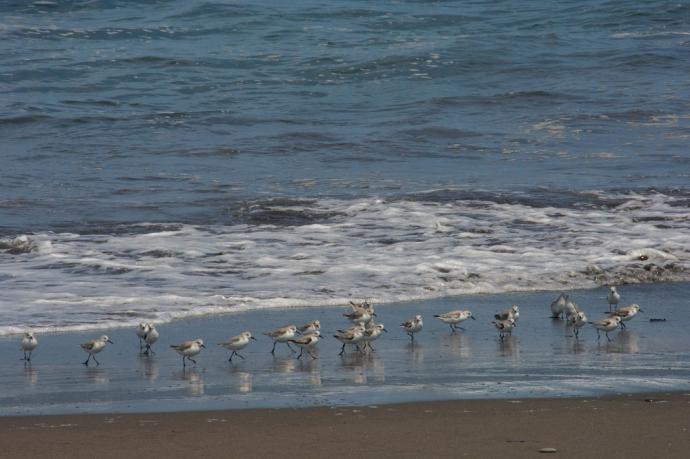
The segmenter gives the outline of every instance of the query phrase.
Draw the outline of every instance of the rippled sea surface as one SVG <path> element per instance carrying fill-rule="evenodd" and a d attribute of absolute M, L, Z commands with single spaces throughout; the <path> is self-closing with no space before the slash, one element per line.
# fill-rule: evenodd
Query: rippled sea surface
<path fill-rule="evenodd" d="M 690 151 L 690 6 L 684 2 L 562 1 L 337 1 L 9 1 L 0 2 L 0 290 L 0 332 L 98 328 L 244 309 L 341 304 L 354 297 L 386 302 L 479 293 L 586 288 L 609 284 L 690 280 Z"/>

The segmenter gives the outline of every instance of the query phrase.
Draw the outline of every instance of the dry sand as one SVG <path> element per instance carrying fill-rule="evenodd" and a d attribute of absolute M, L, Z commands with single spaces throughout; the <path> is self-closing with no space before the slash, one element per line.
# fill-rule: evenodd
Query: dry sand
<path fill-rule="evenodd" d="M 690 393 L 635 395 L 601 398 L 494 400 L 470 400 L 356 407 L 161 413 L 155 414 L 39 416 L 0 418 L 0 445 L 3 457 L 100 457 L 346 457 L 362 458 L 371 457 L 536 457 L 687 458 L 690 450 Z M 540 453 L 541 448 L 556 448 L 556 453 Z"/>

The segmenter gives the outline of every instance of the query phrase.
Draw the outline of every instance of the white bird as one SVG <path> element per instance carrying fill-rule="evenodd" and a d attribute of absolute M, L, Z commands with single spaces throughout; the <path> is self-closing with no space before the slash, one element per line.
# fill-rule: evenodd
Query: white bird
<path fill-rule="evenodd" d="M 556 319 L 560 318 L 561 315 L 565 310 L 568 299 L 568 295 L 561 293 L 557 299 L 553 301 L 550 305 L 551 313 L 551 318 Z"/>
<path fill-rule="evenodd" d="M 611 308 L 614 306 L 617 308 L 618 303 L 619 304 L 621 297 L 619 293 L 617 291 L 615 286 L 611 286 L 609 292 L 607 296 L 607 301 L 609 302 L 610 308 L 609 312 L 612 312 Z"/>
<path fill-rule="evenodd" d="M 32 352 L 38 345 L 38 341 L 35 336 L 33 332 L 26 332 L 23 337 L 21 341 L 21 346 L 24 352 L 24 356 L 23 360 L 27 361 L 27 362 L 31 360 L 31 356 Z M 28 351 L 28 356 L 26 355 Z"/>
<path fill-rule="evenodd" d="M 319 320 L 315 320 L 313 321 L 308 323 L 298 328 L 298 331 L 303 335 L 308 335 L 313 333 L 316 331 L 320 331 L 320 322 Z"/>
<path fill-rule="evenodd" d="M 414 342 L 414 334 L 422 330 L 423 328 L 423 320 L 421 315 L 416 315 L 414 319 L 408 320 L 400 324 L 400 325 L 410 337 L 412 342 Z"/>
<path fill-rule="evenodd" d="M 375 350 L 370 343 L 375 340 L 380 336 L 382 332 L 387 332 L 383 324 L 374 324 L 371 321 L 367 326 L 364 331 L 363 340 L 365 343 L 364 348 L 366 349 L 367 345 L 373 352 Z"/>
<path fill-rule="evenodd" d="M 87 342 L 80 345 L 83 350 L 89 354 L 88 358 L 83 364 L 88 366 L 88 362 L 92 357 L 98 366 L 100 363 L 96 360 L 95 355 L 103 350 L 108 343 L 114 344 L 106 335 L 104 335 L 96 339 Z"/>
<path fill-rule="evenodd" d="M 197 339 L 195 340 L 186 341 L 178 345 L 171 345 L 170 347 L 174 349 L 178 354 L 182 356 L 183 367 L 186 366 L 185 359 L 189 360 L 196 365 L 197 362 L 190 357 L 195 356 L 200 353 L 202 348 L 206 348 L 202 339 Z"/>
<path fill-rule="evenodd" d="M 344 353 L 346 344 L 350 344 L 355 345 L 358 351 L 362 352 L 362 349 L 359 347 L 359 343 L 363 340 L 365 329 L 364 325 L 359 324 L 354 327 L 348 330 L 338 330 L 337 334 L 333 335 L 336 339 L 342 343 L 342 347 L 340 353 L 337 355 L 341 355 Z"/>
<path fill-rule="evenodd" d="M 149 324 L 143 322 L 138 325 L 136 330 L 136 334 L 139 338 L 140 345 L 140 349 L 144 347 L 144 336 L 146 335 L 147 331 L 147 325 Z"/>
<path fill-rule="evenodd" d="M 231 338 L 228 341 L 217 344 L 227 349 L 232 351 L 228 361 L 231 362 L 234 355 L 236 355 L 244 360 L 245 359 L 238 351 L 243 349 L 249 344 L 250 340 L 256 340 L 248 330 L 238 335 Z"/>
<path fill-rule="evenodd" d="M 457 310 L 433 316 L 438 319 L 444 323 L 448 324 L 453 332 L 455 332 L 457 328 L 464 330 L 462 327 L 458 327 L 458 324 L 468 319 L 476 320 L 471 311 L 469 310 Z"/>
<path fill-rule="evenodd" d="M 608 342 L 613 341 L 607 334 L 617 328 L 620 324 L 621 318 L 617 316 L 613 316 L 608 318 L 600 320 L 589 322 L 597 329 L 598 339 L 600 341 L 600 331 L 605 331 Z"/>
<path fill-rule="evenodd" d="M 288 325 L 263 334 L 271 338 L 274 342 L 271 354 L 275 354 L 275 348 L 277 343 L 285 343 L 292 352 L 295 352 L 289 344 L 290 340 L 294 338 L 297 332 L 297 327 L 294 325 Z"/>
<path fill-rule="evenodd" d="M 492 321 L 492 323 L 499 332 L 499 336 L 501 341 L 503 341 L 505 334 L 512 334 L 512 331 L 516 324 L 515 319 L 510 317 L 506 319 Z"/>
<path fill-rule="evenodd" d="M 517 305 L 512 305 L 511 307 L 499 313 L 494 315 L 494 318 L 499 321 L 505 321 L 508 319 L 513 319 L 514 323 L 513 326 L 516 325 L 520 315 L 519 308 Z"/>
<path fill-rule="evenodd" d="M 361 303 L 356 303 L 350 300 L 350 304 L 353 310 L 354 311 L 358 309 L 364 309 L 369 311 L 370 312 L 374 312 L 374 308 L 373 305 L 366 300 L 365 300 Z"/>
<path fill-rule="evenodd" d="M 624 322 L 626 322 L 630 320 L 637 315 L 638 312 L 643 312 L 638 304 L 631 304 L 631 305 L 624 307 L 618 309 L 612 313 L 612 316 L 620 317 L 621 321 L 619 326 L 623 329 L 627 328 Z"/>
<path fill-rule="evenodd" d="M 300 352 L 297 359 L 301 359 L 304 350 L 306 349 L 309 355 L 314 359 L 318 358 L 312 354 L 311 350 L 318 342 L 320 338 L 320 332 L 316 331 L 315 333 L 305 336 L 300 337 L 296 339 L 292 339 L 288 340 L 300 347 Z"/>
<path fill-rule="evenodd" d="M 143 339 L 146 344 L 146 348 L 144 352 L 146 354 L 155 354 L 151 348 L 151 347 L 158 339 L 160 335 L 156 328 L 150 323 L 145 324 L 146 328 L 146 332 Z"/>
<path fill-rule="evenodd" d="M 355 309 L 350 313 L 343 314 L 343 316 L 355 323 L 365 324 L 371 321 L 376 314 L 367 309 L 359 308 Z"/>
<path fill-rule="evenodd" d="M 579 308 L 577 304 L 570 300 L 570 298 L 568 297 L 564 308 L 565 318 L 568 319 L 578 312 Z"/>
<path fill-rule="evenodd" d="M 579 329 L 585 325 L 588 321 L 588 320 L 584 312 L 578 311 L 574 314 L 568 317 L 568 322 L 573 328 L 573 332 L 577 340 L 579 337 Z"/>

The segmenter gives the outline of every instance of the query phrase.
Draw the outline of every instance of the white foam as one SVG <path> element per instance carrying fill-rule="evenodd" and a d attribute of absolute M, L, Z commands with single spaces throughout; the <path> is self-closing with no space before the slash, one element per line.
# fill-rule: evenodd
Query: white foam
<path fill-rule="evenodd" d="M 463 200 L 443 203 L 413 200 L 386 201 L 375 198 L 344 201 L 325 199 L 303 206 L 291 203 L 290 212 L 315 212 L 333 217 L 301 226 L 256 225 L 212 226 L 179 225 L 179 230 L 140 234 L 86 235 L 42 233 L 30 236 L 36 249 L 16 256 L 0 256 L 0 278 L 4 292 L 0 300 L 0 334 L 17 333 L 29 327 L 42 331 L 72 330 L 131 325 L 143 318 L 160 322 L 188 316 L 254 309 L 346 304 L 350 299 L 367 298 L 378 303 L 464 294 L 593 287 L 605 283 L 690 280 L 690 213 L 671 196 L 627 194 L 624 203 L 614 208 L 531 207 L 527 205 Z M 285 210 L 277 203 L 273 209 Z"/>

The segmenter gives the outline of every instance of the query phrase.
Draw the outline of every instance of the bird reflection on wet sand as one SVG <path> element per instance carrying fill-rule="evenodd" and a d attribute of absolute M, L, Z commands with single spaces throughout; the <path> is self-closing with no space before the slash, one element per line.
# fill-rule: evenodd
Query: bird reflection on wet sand
<path fill-rule="evenodd" d="M 158 379 L 159 375 L 159 366 L 155 358 L 145 354 L 141 354 L 139 357 L 139 369 L 141 373 L 145 379 L 152 382 Z"/>
<path fill-rule="evenodd" d="M 191 396 L 199 396 L 204 395 L 204 382 L 199 371 L 195 368 L 185 368 L 182 370 L 174 373 L 174 378 L 188 383 L 187 387 L 188 391 Z"/>
<path fill-rule="evenodd" d="M 441 337 L 442 345 L 441 349 L 448 353 L 450 356 L 464 358 L 468 358 L 472 356 L 471 339 L 469 335 L 465 333 L 451 333 Z"/>
<path fill-rule="evenodd" d="M 519 343 L 516 337 L 511 336 L 513 335 L 508 335 L 502 340 L 497 342 L 497 347 L 498 355 L 502 357 L 511 357 L 515 358 L 519 357 Z"/>

